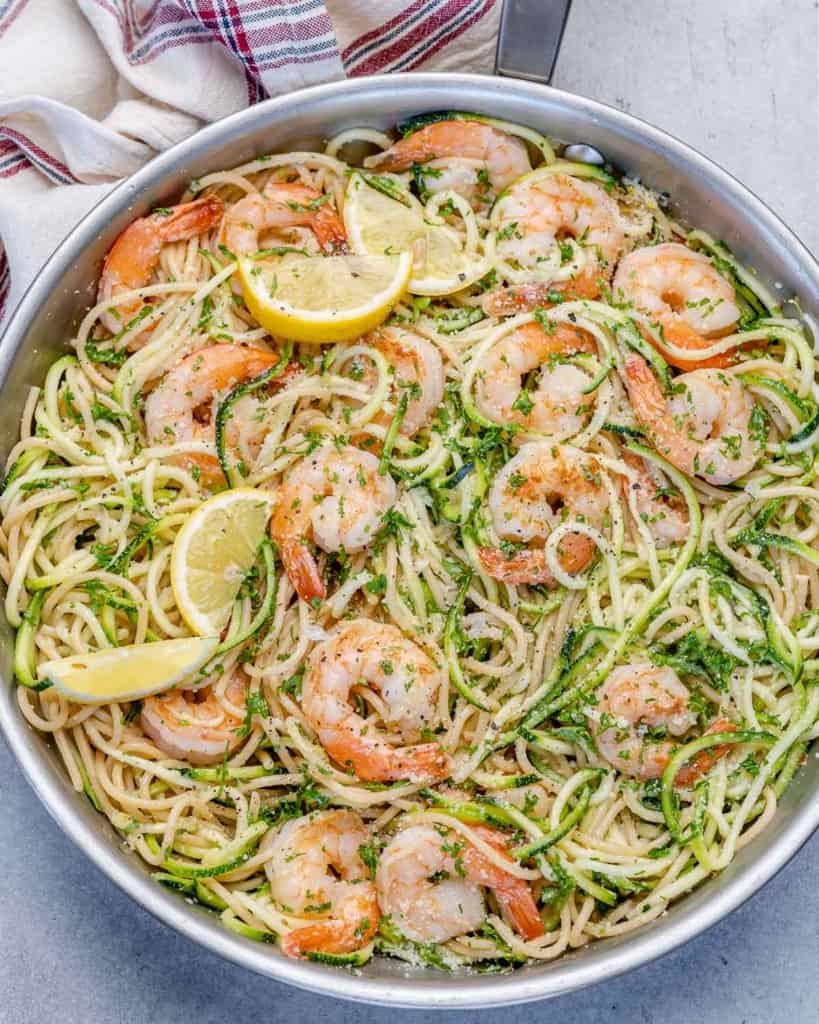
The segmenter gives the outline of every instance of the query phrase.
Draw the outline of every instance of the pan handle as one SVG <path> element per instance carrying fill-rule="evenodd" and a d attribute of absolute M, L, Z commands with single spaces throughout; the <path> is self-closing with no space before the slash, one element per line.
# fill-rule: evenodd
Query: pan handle
<path fill-rule="evenodd" d="M 547 84 L 551 81 L 565 26 L 571 6 L 571 0 L 504 0 L 495 65 L 495 73 L 501 76 L 512 77 Z"/>

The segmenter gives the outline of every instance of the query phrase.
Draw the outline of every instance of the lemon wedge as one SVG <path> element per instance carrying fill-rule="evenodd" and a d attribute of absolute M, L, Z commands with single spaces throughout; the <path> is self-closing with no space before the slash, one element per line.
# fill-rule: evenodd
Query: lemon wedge
<path fill-rule="evenodd" d="M 172 551 L 170 568 L 172 589 L 180 612 L 192 632 L 205 636 L 218 635 L 227 623 L 242 580 L 253 565 L 266 532 L 275 497 L 271 492 L 249 488 L 238 488 L 219 493 L 205 502 L 193 512 L 177 535 Z"/>
<path fill-rule="evenodd" d="M 373 255 L 401 251 L 412 251 L 414 262 L 409 288 L 411 293 L 427 296 L 447 295 L 471 285 L 489 270 L 486 260 L 465 253 L 460 236 L 450 227 L 425 221 L 424 208 L 414 196 L 400 191 L 398 182 L 394 186 L 395 195 L 401 196 L 400 200 L 368 184 L 362 175 L 356 173 L 351 176 L 346 193 L 344 212 L 345 226 L 354 251 Z"/>
<path fill-rule="evenodd" d="M 38 667 L 37 674 L 41 681 L 49 681 L 70 700 L 79 703 L 104 703 L 139 699 L 177 686 L 194 676 L 207 662 L 216 650 L 219 640 L 218 636 L 180 638 L 106 649 L 47 662 Z"/>
<path fill-rule="evenodd" d="M 246 304 L 253 315 L 271 334 L 303 342 L 330 343 L 351 340 L 373 329 L 383 322 L 407 290 L 412 267 L 412 258 L 408 252 L 384 256 L 383 251 L 378 255 L 347 255 L 323 257 L 288 255 L 275 259 L 261 260 L 243 259 L 239 261 L 239 276 Z"/>

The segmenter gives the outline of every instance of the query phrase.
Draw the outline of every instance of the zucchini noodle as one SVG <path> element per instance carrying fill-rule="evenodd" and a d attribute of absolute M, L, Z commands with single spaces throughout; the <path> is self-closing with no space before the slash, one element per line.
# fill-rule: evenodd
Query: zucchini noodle
<path fill-rule="evenodd" d="M 344 130 L 320 153 L 271 154 L 193 181 L 180 201 L 225 212 L 297 187 L 318 198 L 258 230 L 258 252 L 233 252 L 219 222 L 165 243 L 143 282 L 104 291 L 26 402 L 0 497 L 0 563 L 7 621 L 17 630 L 14 665 L 20 713 L 55 743 L 72 786 L 86 795 L 161 883 L 206 906 L 236 933 L 330 964 L 360 967 L 375 952 L 441 970 L 510 968 L 642 927 L 718 870 L 775 819 L 778 801 L 819 734 L 819 383 L 814 329 L 720 242 L 671 218 L 666 202 L 634 180 L 561 158 L 562 149 L 531 129 L 451 112 L 412 119 L 403 139 L 369 128 Z M 227 486 L 272 491 L 277 510 L 210 662 L 178 693 L 119 703 L 74 703 L 39 670 L 46 661 L 190 636 L 171 578 L 173 542 L 202 501 Z M 348 184 L 354 171 L 357 187 L 376 190 L 389 215 L 422 226 L 406 243 L 419 269 L 436 245 L 460 266 L 460 283 L 405 293 L 379 330 L 333 345 L 272 338 L 245 305 L 236 260 L 324 259 L 318 212 L 334 221 L 358 254 L 368 255 Z M 336 915 L 335 897 L 291 904 L 280 894 L 301 877 L 276 845 L 312 822 L 324 822 L 333 893 L 348 879 L 330 847 L 336 820 L 361 828 L 354 896 L 377 900 L 359 915 L 355 941 L 308 944 Z M 322 591 L 306 598 L 292 563 L 290 524 L 274 525 L 300 472 L 345 458 L 358 468 L 342 488 L 310 495 L 309 502 L 337 502 L 337 544 L 314 532 L 298 538 Z M 155 425 L 159 398 L 181 369 L 214 353 L 259 365 Z M 332 672 L 350 674 L 342 704 L 367 755 L 342 757 L 323 700 L 339 713 Z M 629 256 L 653 246 L 657 281 L 690 263 L 704 278 L 659 284 L 617 276 Z M 150 712 L 173 699 L 196 715 L 151 726 Z M 190 730 L 225 738 L 216 756 L 199 756 Z M 344 542 L 356 514 L 373 523 L 362 543 Z M 400 855 L 438 865 L 415 876 L 394 866 Z M 384 646 L 371 665 L 361 653 L 374 637 Z M 409 741 L 402 714 L 421 723 Z M 719 330 L 693 326 L 723 315 Z M 398 694 L 403 657 L 411 675 Z M 452 152 L 431 146 L 449 133 Z"/>

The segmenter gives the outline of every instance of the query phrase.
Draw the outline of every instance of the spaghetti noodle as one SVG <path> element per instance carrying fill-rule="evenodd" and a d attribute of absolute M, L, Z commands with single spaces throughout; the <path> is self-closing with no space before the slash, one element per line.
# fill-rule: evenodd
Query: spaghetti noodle
<path fill-rule="evenodd" d="M 361 965 L 374 950 L 435 967 L 488 969 L 557 957 L 568 949 L 643 926 L 716 871 L 773 820 L 778 800 L 818 732 L 817 368 L 810 328 L 705 231 L 679 225 L 653 191 L 597 168 L 569 162 L 535 132 L 467 115 L 416 121 L 401 141 L 368 130 L 345 132 L 319 153 L 274 154 L 193 182 L 180 207 L 156 211 L 107 260 L 100 298 L 26 405 L 0 503 L 5 612 L 17 632 L 20 713 L 55 742 L 70 778 L 163 882 L 213 909 L 229 928 L 298 956 Z M 379 330 L 348 343 L 286 346 L 253 320 L 234 281 L 237 255 L 270 260 L 347 251 L 352 180 L 392 204 L 419 208 L 477 268 L 471 283 L 433 294 L 408 293 Z M 169 581 L 176 533 L 210 492 L 231 485 L 273 491 L 272 544 L 240 588 L 219 657 L 189 689 L 125 704 L 73 704 L 36 671 L 50 659 L 188 635 Z M 380 150 L 357 171 L 341 158 L 363 144 Z M 422 262 L 424 239 L 407 242 Z"/>

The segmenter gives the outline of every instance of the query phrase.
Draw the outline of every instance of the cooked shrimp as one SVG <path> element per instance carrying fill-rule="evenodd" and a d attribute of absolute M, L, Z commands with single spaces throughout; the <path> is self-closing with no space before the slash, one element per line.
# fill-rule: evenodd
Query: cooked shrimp
<path fill-rule="evenodd" d="M 720 370 L 702 369 L 683 374 L 674 379 L 674 394 L 667 398 L 647 364 L 640 356 L 631 353 L 625 361 L 625 375 L 629 398 L 636 417 L 646 430 L 657 451 L 683 472 L 698 476 L 717 486 L 730 484 L 751 471 L 760 454 L 750 434 L 750 421 L 754 402 L 738 379 Z"/>
<path fill-rule="evenodd" d="M 495 530 L 502 539 L 526 543 L 531 546 L 508 557 L 500 548 L 483 547 L 479 551 L 480 562 L 490 575 L 511 584 L 534 583 L 554 586 L 556 581 L 548 566 L 543 545 L 554 528 L 566 519 L 599 527 L 608 506 L 607 492 L 601 477 L 600 465 L 594 456 L 571 446 L 540 441 L 525 444 L 495 477 L 489 495 L 489 507 Z M 558 542 L 557 562 L 566 573 L 577 573 L 587 566 L 594 554 L 595 542 L 583 532 L 569 532 Z"/>
<path fill-rule="evenodd" d="M 226 210 L 219 233 L 220 242 L 236 256 L 252 255 L 261 249 L 260 237 L 264 232 L 279 231 L 295 228 L 309 228 L 325 255 L 348 252 L 346 232 L 329 194 L 324 194 L 308 186 L 297 183 L 270 182 L 261 193 L 249 194 Z"/>
<path fill-rule="evenodd" d="M 397 489 L 391 476 L 379 474 L 378 459 L 370 453 L 352 447 L 340 450 L 329 443 L 308 455 L 291 469 L 277 493 L 277 502 L 270 524 L 270 535 L 279 548 L 284 567 L 300 598 L 307 601 L 325 598 L 326 592 L 316 561 L 309 547 L 311 541 L 326 552 L 362 550 L 372 542 L 384 515 L 396 501 Z"/>
<path fill-rule="evenodd" d="M 177 689 L 144 699 L 140 718 L 142 729 L 168 757 L 198 765 L 207 765 L 219 762 L 241 743 L 240 730 L 244 717 L 246 687 L 244 677 L 236 672 L 225 686 L 224 696 L 219 696 L 213 684 L 194 691 Z"/>
<path fill-rule="evenodd" d="M 285 387 L 304 373 L 304 369 L 294 361 L 281 374 L 261 390 L 244 395 L 232 404 L 225 425 L 225 443 L 232 450 L 237 464 L 242 462 L 246 466 L 253 466 L 271 428 L 271 421 L 275 419 L 278 407 L 270 402 L 270 389 L 278 390 Z"/>
<path fill-rule="evenodd" d="M 594 299 L 601 293 L 599 279 L 590 274 L 582 274 L 564 281 L 543 282 L 531 282 L 499 288 L 485 296 L 482 301 L 482 307 L 489 316 L 508 316 L 531 311 L 540 308 L 548 308 L 564 301 Z"/>
<path fill-rule="evenodd" d="M 212 411 L 221 396 L 239 383 L 253 379 L 277 363 L 280 356 L 270 351 L 221 343 L 202 349 L 186 357 L 167 373 L 145 401 L 145 425 L 149 441 L 153 444 L 168 444 L 190 441 L 214 442 L 213 416 L 208 416 L 206 423 L 197 418 L 203 409 Z M 184 464 L 198 467 L 206 483 L 220 483 L 223 478 L 216 456 L 202 453 L 190 453 L 179 458 Z M 273 384 L 281 386 L 299 371 L 295 365 Z"/>
<path fill-rule="evenodd" d="M 543 270 L 544 258 L 551 254 L 555 267 L 554 276 L 559 278 L 562 259 L 562 243 L 570 240 L 573 260 L 583 255 L 583 268 L 570 279 L 573 288 L 580 289 L 585 298 L 599 293 L 599 277 L 607 275 L 625 248 L 626 237 L 620 225 L 618 204 L 596 183 L 556 173 L 524 180 L 511 187 L 498 203 L 497 248 L 500 256 L 524 269 Z"/>
<path fill-rule="evenodd" d="M 288 957 L 299 957 L 312 952 L 341 955 L 356 951 L 368 943 L 377 930 L 379 915 L 376 888 L 360 855 L 360 848 L 369 842 L 370 836 L 360 816 L 353 811 L 331 809 L 287 821 L 281 828 L 265 837 L 259 852 L 270 854 L 265 866 L 272 898 L 284 913 L 316 919 L 314 923 L 299 927 L 282 937 L 282 949 Z"/>
<path fill-rule="evenodd" d="M 489 349 L 480 361 L 476 374 L 476 399 L 479 410 L 490 419 L 501 424 L 514 423 L 528 430 L 551 435 L 559 441 L 579 432 L 585 424 L 593 397 L 583 393 L 591 378 L 574 364 L 550 361 L 557 357 L 574 353 L 597 351 L 594 339 L 586 332 L 569 324 L 558 324 L 551 334 L 536 322 L 531 322 L 512 331 Z M 527 375 L 538 368 L 540 372 L 536 388 L 527 392 L 521 391 Z"/>
<path fill-rule="evenodd" d="M 393 389 L 397 392 L 408 388 L 408 398 L 406 410 L 400 425 L 400 432 L 406 436 L 411 437 L 424 426 L 442 401 L 444 390 L 444 372 L 442 359 L 438 348 L 426 339 L 411 331 L 392 327 L 380 329 L 362 340 L 381 352 L 394 372 Z M 375 372 L 374 367 L 365 374 L 364 381 L 374 384 Z M 393 415 L 382 414 L 375 420 L 387 426 Z"/>
<path fill-rule="evenodd" d="M 381 911 L 390 915 L 402 933 L 411 941 L 440 943 L 476 930 L 487 917 L 481 887 L 492 890 L 505 916 L 527 941 L 544 935 L 544 927 L 528 882 L 504 871 L 455 831 L 442 836 L 436 827 L 421 824 L 408 827 L 399 832 L 382 852 L 375 878 Z M 505 844 L 501 834 L 491 829 L 480 827 L 474 831 L 502 852 Z"/>
<path fill-rule="evenodd" d="M 384 152 L 369 158 L 365 161 L 366 166 L 392 172 L 405 171 L 414 164 L 425 164 L 440 157 L 461 158 L 485 162 L 490 185 L 498 193 L 513 181 L 532 169 L 525 143 L 516 137 L 479 122 L 453 119 L 429 124 L 396 143 Z"/>
<path fill-rule="evenodd" d="M 338 764 L 350 768 L 363 781 L 383 781 L 407 779 L 413 781 L 434 781 L 447 777 L 450 770 L 449 759 L 437 742 L 418 743 L 424 731 L 435 725 L 435 707 L 442 680 L 442 671 L 420 646 L 406 638 L 396 627 L 366 619 L 346 622 L 335 634 L 317 646 L 312 655 L 303 685 L 302 708 L 325 750 Z M 394 729 L 409 746 L 397 747 L 387 742 L 384 733 L 360 716 L 350 703 L 351 689 L 365 685 L 379 693 L 385 709 L 385 725 Z"/>
<path fill-rule="evenodd" d="M 623 489 L 627 502 L 632 496 L 638 517 L 645 523 L 660 546 L 682 542 L 689 535 L 689 518 L 686 503 L 677 492 L 668 492 L 668 484 L 659 470 L 650 462 L 626 452 L 622 456 L 623 460 L 633 471 L 637 478 L 623 477 Z"/>
<path fill-rule="evenodd" d="M 425 199 L 442 192 L 451 191 L 463 197 L 475 209 L 490 203 L 494 194 L 485 164 L 479 161 L 460 158 L 432 159 L 422 166 L 416 164 L 413 172 Z"/>
<path fill-rule="evenodd" d="M 722 276 L 708 257 L 679 243 L 664 243 L 632 251 L 621 260 L 613 281 L 613 291 L 616 300 L 632 303 L 636 309 L 653 317 L 660 324 L 664 340 L 682 349 L 691 350 L 694 355 L 690 359 L 672 354 L 664 347 L 658 346 L 666 360 L 674 366 L 684 370 L 703 368 L 724 368 L 732 363 L 734 355 L 730 351 L 703 359 L 696 358 L 696 352 L 713 344 L 714 340 L 732 331 L 741 315 L 733 285 Z M 647 332 L 647 340 L 657 344 Z"/>
<path fill-rule="evenodd" d="M 222 202 L 217 196 L 207 196 L 197 200 L 155 212 L 131 223 L 118 237 L 105 257 L 98 292 L 98 301 L 109 301 L 112 306 L 99 316 L 101 321 L 113 334 L 118 333 L 126 323 L 138 315 L 144 304 L 138 297 L 126 303 L 115 302 L 118 295 L 146 286 L 158 266 L 163 246 L 167 243 L 185 240 L 207 233 L 219 222 L 223 212 Z"/>
<path fill-rule="evenodd" d="M 624 774 L 643 780 L 660 778 L 675 750 L 675 744 L 669 739 L 648 737 L 649 729 L 679 738 L 694 728 L 698 719 L 690 707 L 690 692 L 671 667 L 659 667 L 649 663 L 635 663 L 614 668 L 598 692 L 598 702 L 588 713 L 597 748 L 606 761 Z M 712 767 L 729 748 L 723 745 L 702 753 L 679 771 L 675 779 L 675 785 L 689 785 Z M 708 731 L 735 731 L 736 725 L 720 719 Z"/>

